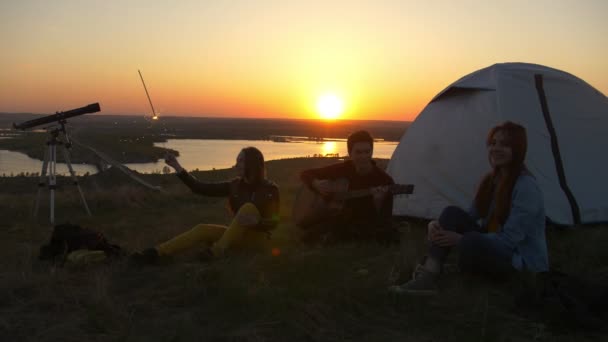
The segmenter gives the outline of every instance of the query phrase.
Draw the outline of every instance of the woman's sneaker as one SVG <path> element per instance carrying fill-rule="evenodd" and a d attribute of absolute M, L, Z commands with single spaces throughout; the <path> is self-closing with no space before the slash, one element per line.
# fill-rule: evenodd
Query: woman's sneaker
<path fill-rule="evenodd" d="M 437 293 L 437 282 L 438 274 L 429 271 L 425 269 L 423 265 L 418 265 L 415 270 L 413 276 L 411 280 L 401 285 L 396 285 L 389 287 L 389 292 L 397 294 L 408 294 L 431 295 Z"/>

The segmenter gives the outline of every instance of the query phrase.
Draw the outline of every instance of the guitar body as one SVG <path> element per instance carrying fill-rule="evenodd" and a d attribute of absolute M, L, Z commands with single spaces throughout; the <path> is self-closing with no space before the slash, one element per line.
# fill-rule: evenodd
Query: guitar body
<path fill-rule="evenodd" d="M 341 212 L 347 199 L 367 196 L 371 195 L 372 188 L 348 191 L 349 183 L 346 179 L 329 180 L 331 196 L 323 196 L 312 190 L 306 185 L 301 188 L 296 197 L 292 213 L 296 225 L 303 229 L 337 215 Z M 402 194 L 413 194 L 414 185 L 410 184 L 394 184 L 387 186 L 389 194 L 393 195 Z"/>
<path fill-rule="evenodd" d="M 339 214 L 343 207 L 345 201 L 338 198 L 340 196 L 331 196 L 325 197 L 314 191 L 304 184 L 299 191 L 296 196 L 293 209 L 293 218 L 297 226 L 301 228 L 305 228 L 316 223 L 321 222 L 328 218 Z M 344 179 L 329 181 L 332 188 L 332 193 L 340 194 L 348 192 L 348 181 Z"/>

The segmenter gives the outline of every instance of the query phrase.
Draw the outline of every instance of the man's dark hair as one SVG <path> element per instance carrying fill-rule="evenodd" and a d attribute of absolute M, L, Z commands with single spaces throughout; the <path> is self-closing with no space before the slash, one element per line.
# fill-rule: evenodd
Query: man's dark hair
<path fill-rule="evenodd" d="M 244 161 L 245 177 L 253 183 L 258 183 L 265 179 L 265 172 L 264 159 L 263 155 L 260 150 L 254 147 L 247 147 L 242 149 L 244 156 Z"/>
<path fill-rule="evenodd" d="M 347 141 L 347 145 L 348 153 L 350 154 L 354 145 L 355 144 L 361 142 L 366 142 L 370 144 L 373 150 L 373 143 L 374 145 L 373 139 L 371 135 L 368 131 L 362 130 L 353 133 L 349 135 Z"/>

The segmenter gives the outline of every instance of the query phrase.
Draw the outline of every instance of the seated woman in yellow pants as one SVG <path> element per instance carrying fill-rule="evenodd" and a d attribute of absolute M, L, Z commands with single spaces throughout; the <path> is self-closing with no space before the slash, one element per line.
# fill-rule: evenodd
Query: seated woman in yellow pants
<path fill-rule="evenodd" d="M 237 157 L 236 164 L 237 178 L 230 181 L 215 183 L 205 183 L 197 180 L 186 172 L 174 156 L 168 156 L 166 160 L 167 164 L 175 169 L 179 178 L 194 192 L 203 195 L 219 197 L 228 197 L 228 203 L 231 210 L 235 214 L 230 226 L 210 224 L 200 224 L 168 241 L 136 253 L 131 256 L 132 261 L 142 264 L 157 262 L 160 257 L 174 255 L 186 250 L 197 248 L 204 250 L 208 257 L 221 256 L 229 249 L 253 249 L 262 247 L 270 232 L 278 224 L 279 216 L 279 195 L 278 186 L 265 178 L 264 158 L 261 152 L 255 147 L 248 147 L 241 150 Z"/>

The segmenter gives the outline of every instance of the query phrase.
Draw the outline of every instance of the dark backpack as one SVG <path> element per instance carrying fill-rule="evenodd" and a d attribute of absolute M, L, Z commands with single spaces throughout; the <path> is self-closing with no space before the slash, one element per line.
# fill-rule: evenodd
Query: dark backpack
<path fill-rule="evenodd" d="M 55 262 L 59 261 L 63 263 L 67 255 L 73 251 L 82 249 L 103 251 L 107 257 L 120 257 L 124 255 L 121 247 L 109 243 L 106 239 L 103 234 L 77 225 L 67 223 L 54 226 L 52 234 L 49 243 L 40 247 L 39 260 L 49 260 Z"/>

